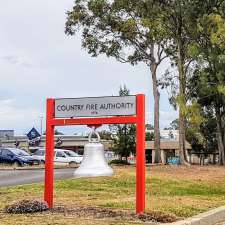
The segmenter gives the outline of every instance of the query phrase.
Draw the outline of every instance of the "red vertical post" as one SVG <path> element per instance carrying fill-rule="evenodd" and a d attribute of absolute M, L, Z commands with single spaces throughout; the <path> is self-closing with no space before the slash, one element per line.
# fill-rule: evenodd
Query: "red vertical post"
<path fill-rule="evenodd" d="M 136 96 L 137 104 L 137 125 L 136 129 L 137 134 L 136 139 L 136 213 L 139 214 L 143 213 L 145 209 L 145 95 L 141 94 L 140 94 Z"/>
<path fill-rule="evenodd" d="M 46 144 L 45 173 L 45 186 L 44 199 L 48 204 L 49 208 L 52 208 L 53 206 L 53 194 L 54 174 L 54 125 L 52 124 L 52 120 L 54 117 L 54 99 L 47 99 L 46 126 Z"/>

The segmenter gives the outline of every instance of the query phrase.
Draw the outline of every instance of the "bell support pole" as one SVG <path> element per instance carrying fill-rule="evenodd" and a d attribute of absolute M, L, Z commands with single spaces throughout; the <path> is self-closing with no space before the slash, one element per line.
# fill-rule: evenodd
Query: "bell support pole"
<path fill-rule="evenodd" d="M 54 186 L 53 188 L 54 180 L 54 126 L 51 122 L 54 117 L 54 99 L 47 99 L 47 109 L 46 122 L 47 120 L 46 127 L 46 147 L 45 172 L 45 187 L 44 198 L 45 200 L 48 204 L 49 208 L 52 208 L 53 206 L 53 192 Z"/>
<path fill-rule="evenodd" d="M 48 204 L 49 208 L 53 208 L 53 200 L 54 178 L 54 127 L 57 126 L 83 125 L 87 125 L 89 127 L 94 127 L 96 128 L 104 124 L 136 124 L 136 188 L 136 213 L 139 214 L 143 213 L 145 209 L 145 145 L 145 95 L 139 93 L 136 97 L 136 115 L 130 116 L 120 116 L 104 117 L 82 118 L 55 118 L 55 99 L 47 99 L 46 128 L 46 152 L 45 175 L 45 184 L 44 199 Z"/>
<path fill-rule="evenodd" d="M 139 214 L 144 212 L 145 206 L 145 168 L 145 118 L 145 96 L 143 95 L 137 95 L 137 112 L 136 133 L 136 182 L 136 213 Z"/>

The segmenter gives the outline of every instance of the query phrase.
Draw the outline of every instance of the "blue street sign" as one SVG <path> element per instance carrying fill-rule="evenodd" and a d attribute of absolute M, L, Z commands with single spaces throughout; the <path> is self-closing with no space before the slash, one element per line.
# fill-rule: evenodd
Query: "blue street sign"
<path fill-rule="evenodd" d="M 36 138 L 41 137 L 40 133 L 33 127 L 29 132 L 27 135 L 28 139 L 31 140 L 35 139 Z"/>

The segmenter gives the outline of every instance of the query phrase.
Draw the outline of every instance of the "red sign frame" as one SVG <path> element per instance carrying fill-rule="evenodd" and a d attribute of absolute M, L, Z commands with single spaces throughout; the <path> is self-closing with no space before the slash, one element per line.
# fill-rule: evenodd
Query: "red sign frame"
<path fill-rule="evenodd" d="M 46 122 L 46 149 L 45 172 L 45 182 L 44 199 L 48 204 L 49 208 L 53 208 L 53 200 L 54 178 L 54 130 L 55 126 L 85 125 L 98 127 L 104 124 L 136 124 L 136 213 L 139 214 L 143 213 L 145 209 L 145 151 L 145 94 L 137 94 L 136 97 L 136 115 L 132 116 L 119 116 L 94 118 L 71 118 L 61 119 L 55 118 L 55 99 L 51 98 L 47 99 Z"/>

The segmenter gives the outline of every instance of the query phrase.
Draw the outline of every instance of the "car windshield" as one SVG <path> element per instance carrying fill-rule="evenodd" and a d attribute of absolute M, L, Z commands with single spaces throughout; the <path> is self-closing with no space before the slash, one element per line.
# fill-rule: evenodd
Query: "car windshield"
<path fill-rule="evenodd" d="M 70 157 L 75 157 L 80 156 L 78 154 L 72 151 L 64 151 L 65 154 Z"/>
<path fill-rule="evenodd" d="M 23 150 L 19 149 L 15 149 L 17 148 L 13 149 L 10 149 L 10 151 L 11 151 L 15 154 L 21 156 L 30 156 L 30 154 Z"/>

